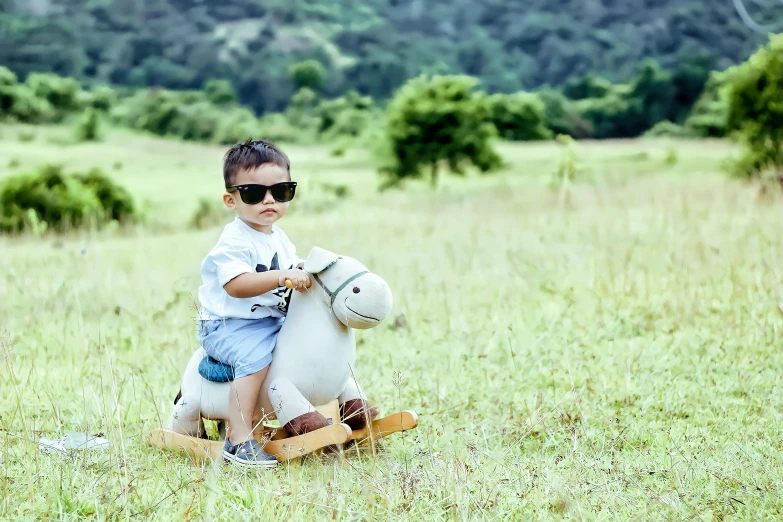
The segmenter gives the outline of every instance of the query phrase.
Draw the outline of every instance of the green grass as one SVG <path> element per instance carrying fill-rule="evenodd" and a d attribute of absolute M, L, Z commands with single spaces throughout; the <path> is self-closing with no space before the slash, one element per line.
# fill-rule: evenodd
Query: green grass
<path fill-rule="evenodd" d="M 164 424 L 188 357 L 196 347 L 194 310 L 200 260 L 218 237 L 220 226 L 197 232 L 186 227 L 200 197 L 220 198 L 222 148 L 162 141 L 112 131 L 101 144 L 56 145 L 61 128 L 38 129 L 36 142 L 20 142 L 15 127 L 2 129 L 4 158 L 18 158 L 19 167 L 0 160 L 0 177 L 53 160 L 79 170 L 99 165 L 149 204 L 149 222 L 141 229 L 0 240 L 0 325 L 3 353 L 0 403 L 0 518 L 6 519 L 295 520 L 526 520 L 775 520 L 783 516 L 783 446 L 781 426 L 783 407 L 780 293 L 783 234 L 779 200 L 719 174 L 719 163 L 734 152 L 723 142 L 658 141 L 579 143 L 576 150 L 587 173 L 565 198 L 545 185 L 563 152 L 556 144 L 503 145 L 506 171 L 492 177 L 451 178 L 435 193 L 424 184 L 380 194 L 368 157 L 358 150 L 333 159 L 326 148 L 290 148 L 295 176 L 303 187 L 282 225 L 304 256 L 313 244 L 360 259 L 389 282 L 396 300 L 391 319 L 377 328 L 358 333 L 358 378 L 383 413 L 412 408 L 421 415 L 418 429 L 383 439 L 376 457 L 366 450 L 345 457 L 306 458 L 266 473 L 246 472 L 218 464 L 195 465 L 186 457 L 144 445 L 149 431 Z M 113 444 L 109 452 L 63 459 L 39 454 L 35 440 L 81 430 L 105 434 Z M 328 199 L 318 189 L 320 182 L 347 184 L 352 194 L 346 199 Z M 408 327 L 393 329 L 397 316 L 405 316 Z M 666 161 L 675 146 L 677 162 Z"/>

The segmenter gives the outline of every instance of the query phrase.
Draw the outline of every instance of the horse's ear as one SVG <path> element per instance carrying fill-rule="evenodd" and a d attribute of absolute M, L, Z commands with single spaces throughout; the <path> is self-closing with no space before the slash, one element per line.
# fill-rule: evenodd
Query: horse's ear
<path fill-rule="evenodd" d="M 304 267 L 303 267 L 306 272 L 316 274 L 322 272 L 335 263 L 338 259 L 338 255 L 318 247 L 313 247 L 305 260 Z"/>

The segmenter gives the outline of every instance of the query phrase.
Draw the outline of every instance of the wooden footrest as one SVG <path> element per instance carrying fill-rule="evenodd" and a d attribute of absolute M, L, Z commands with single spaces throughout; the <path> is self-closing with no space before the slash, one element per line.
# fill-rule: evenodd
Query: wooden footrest
<path fill-rule="evenodd" d="M 351 432 L 350 440 L 354 440 L 358 443 L 370 439 L 374 440 L 382 438 L 393 433 L 409 430 L 418 427 L 418 416 L 414 411 L 406 410 L 375 420 L 371 423 L 371 427 L 367 426 L 359 430 L 355 430 Z"/>

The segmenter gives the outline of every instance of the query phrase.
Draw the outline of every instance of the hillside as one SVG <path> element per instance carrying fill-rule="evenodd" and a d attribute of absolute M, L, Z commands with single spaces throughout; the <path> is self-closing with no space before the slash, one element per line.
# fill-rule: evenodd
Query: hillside
<path fill-rule="evenodd" d="M 765 38 L 745 25 L 731 0 L 528 0 L 221 0 L 0 0 L 0 62 L 22 76 L 32 71 L 50 71 L 77 78 L 124 85 L 198 88 L 210 77 L 230 78 L 242 101 L 260 112 L 282 109 L 293 91 L 287 65 L 306 58 L 317 58 L 326 66 L 330 76 L 324 90 L 333 95 L 352 88 L 382 99 L 408 78 L 422 72 L 462 72 L 480 77 L 485 88 L 494 91 L 511 91 L 563 84 L 569 78 L 593 72 L 613 80 L 627 80 L 643 58 L 653 58 L 669 69 L 681 58 L 700 56 L 708 58 L 712 68 L 723 68 L 746 58 Z M 783 19 L 783 4 L 747 3 L 759 23 Z"/>

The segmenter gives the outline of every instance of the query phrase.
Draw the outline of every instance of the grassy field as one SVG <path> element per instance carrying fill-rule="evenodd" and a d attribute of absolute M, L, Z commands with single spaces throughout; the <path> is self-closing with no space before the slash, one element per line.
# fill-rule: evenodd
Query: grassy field
<path fill-rule="evenodd" d="M 417 430 L 384 439 L 375 458 L 369 451 L 297 461 L 270 473 L 246 472 L 217 463 L 195 466 L 188 458 L 144 445 L 148 432 L 164 424 L 186 362 L 195 347 L 195 302 L 199 263 L 220 234 L 220 225 L 197 231 L 187 225 L 202 196 L 220 200 L 222 148 L 157 140 L 117 132 L 98 145 L 66 145 L 67 129 L 38 129 L 32 141 L 18 141 L 19 127 L 0 127 L 0 178 L 45 162 L 60 162 L 75 170 L 99 165 L 146 203 L 147 225 L 130 230 L 38 238 L 0 239 L 0 325 L 3 353 L 0 404 L 0 519 L 210 520 L 779 520 L 783 515 L 783 403 L 780 294 L 783 229 L 780 200 L 720 175 L 719 162 L 735 152 L 727 143 L 646 141 L 578 144 L 577 152 L 585 171 L 566 199 L 545 185 L 563 153 L 557 144 L 503 145 L 506 170 L 492 177 L 449 178 L 435 193 L 423 184 L 379 195 L 369 159 L 361 150 L 333 159 L 326 148 L 290 147 L 294 178 L 302 182 L 300 194 L 282 225 L 304 256 L 313 244 L 357 258 L 388 280 L 396 298 L 391 320 L 359 335 L 357 376 L 382 413 L 414 408 L 421 417 Z M 35 441 L 81 430 L 103 434 L 113 442 L 109 452 L 64 458 L 40 454 Z M 346 185 L 348 197 L 336 198 L 323 183 Z M 394 329 L 394 319 L 403 316 L 407 326 Z"/>

